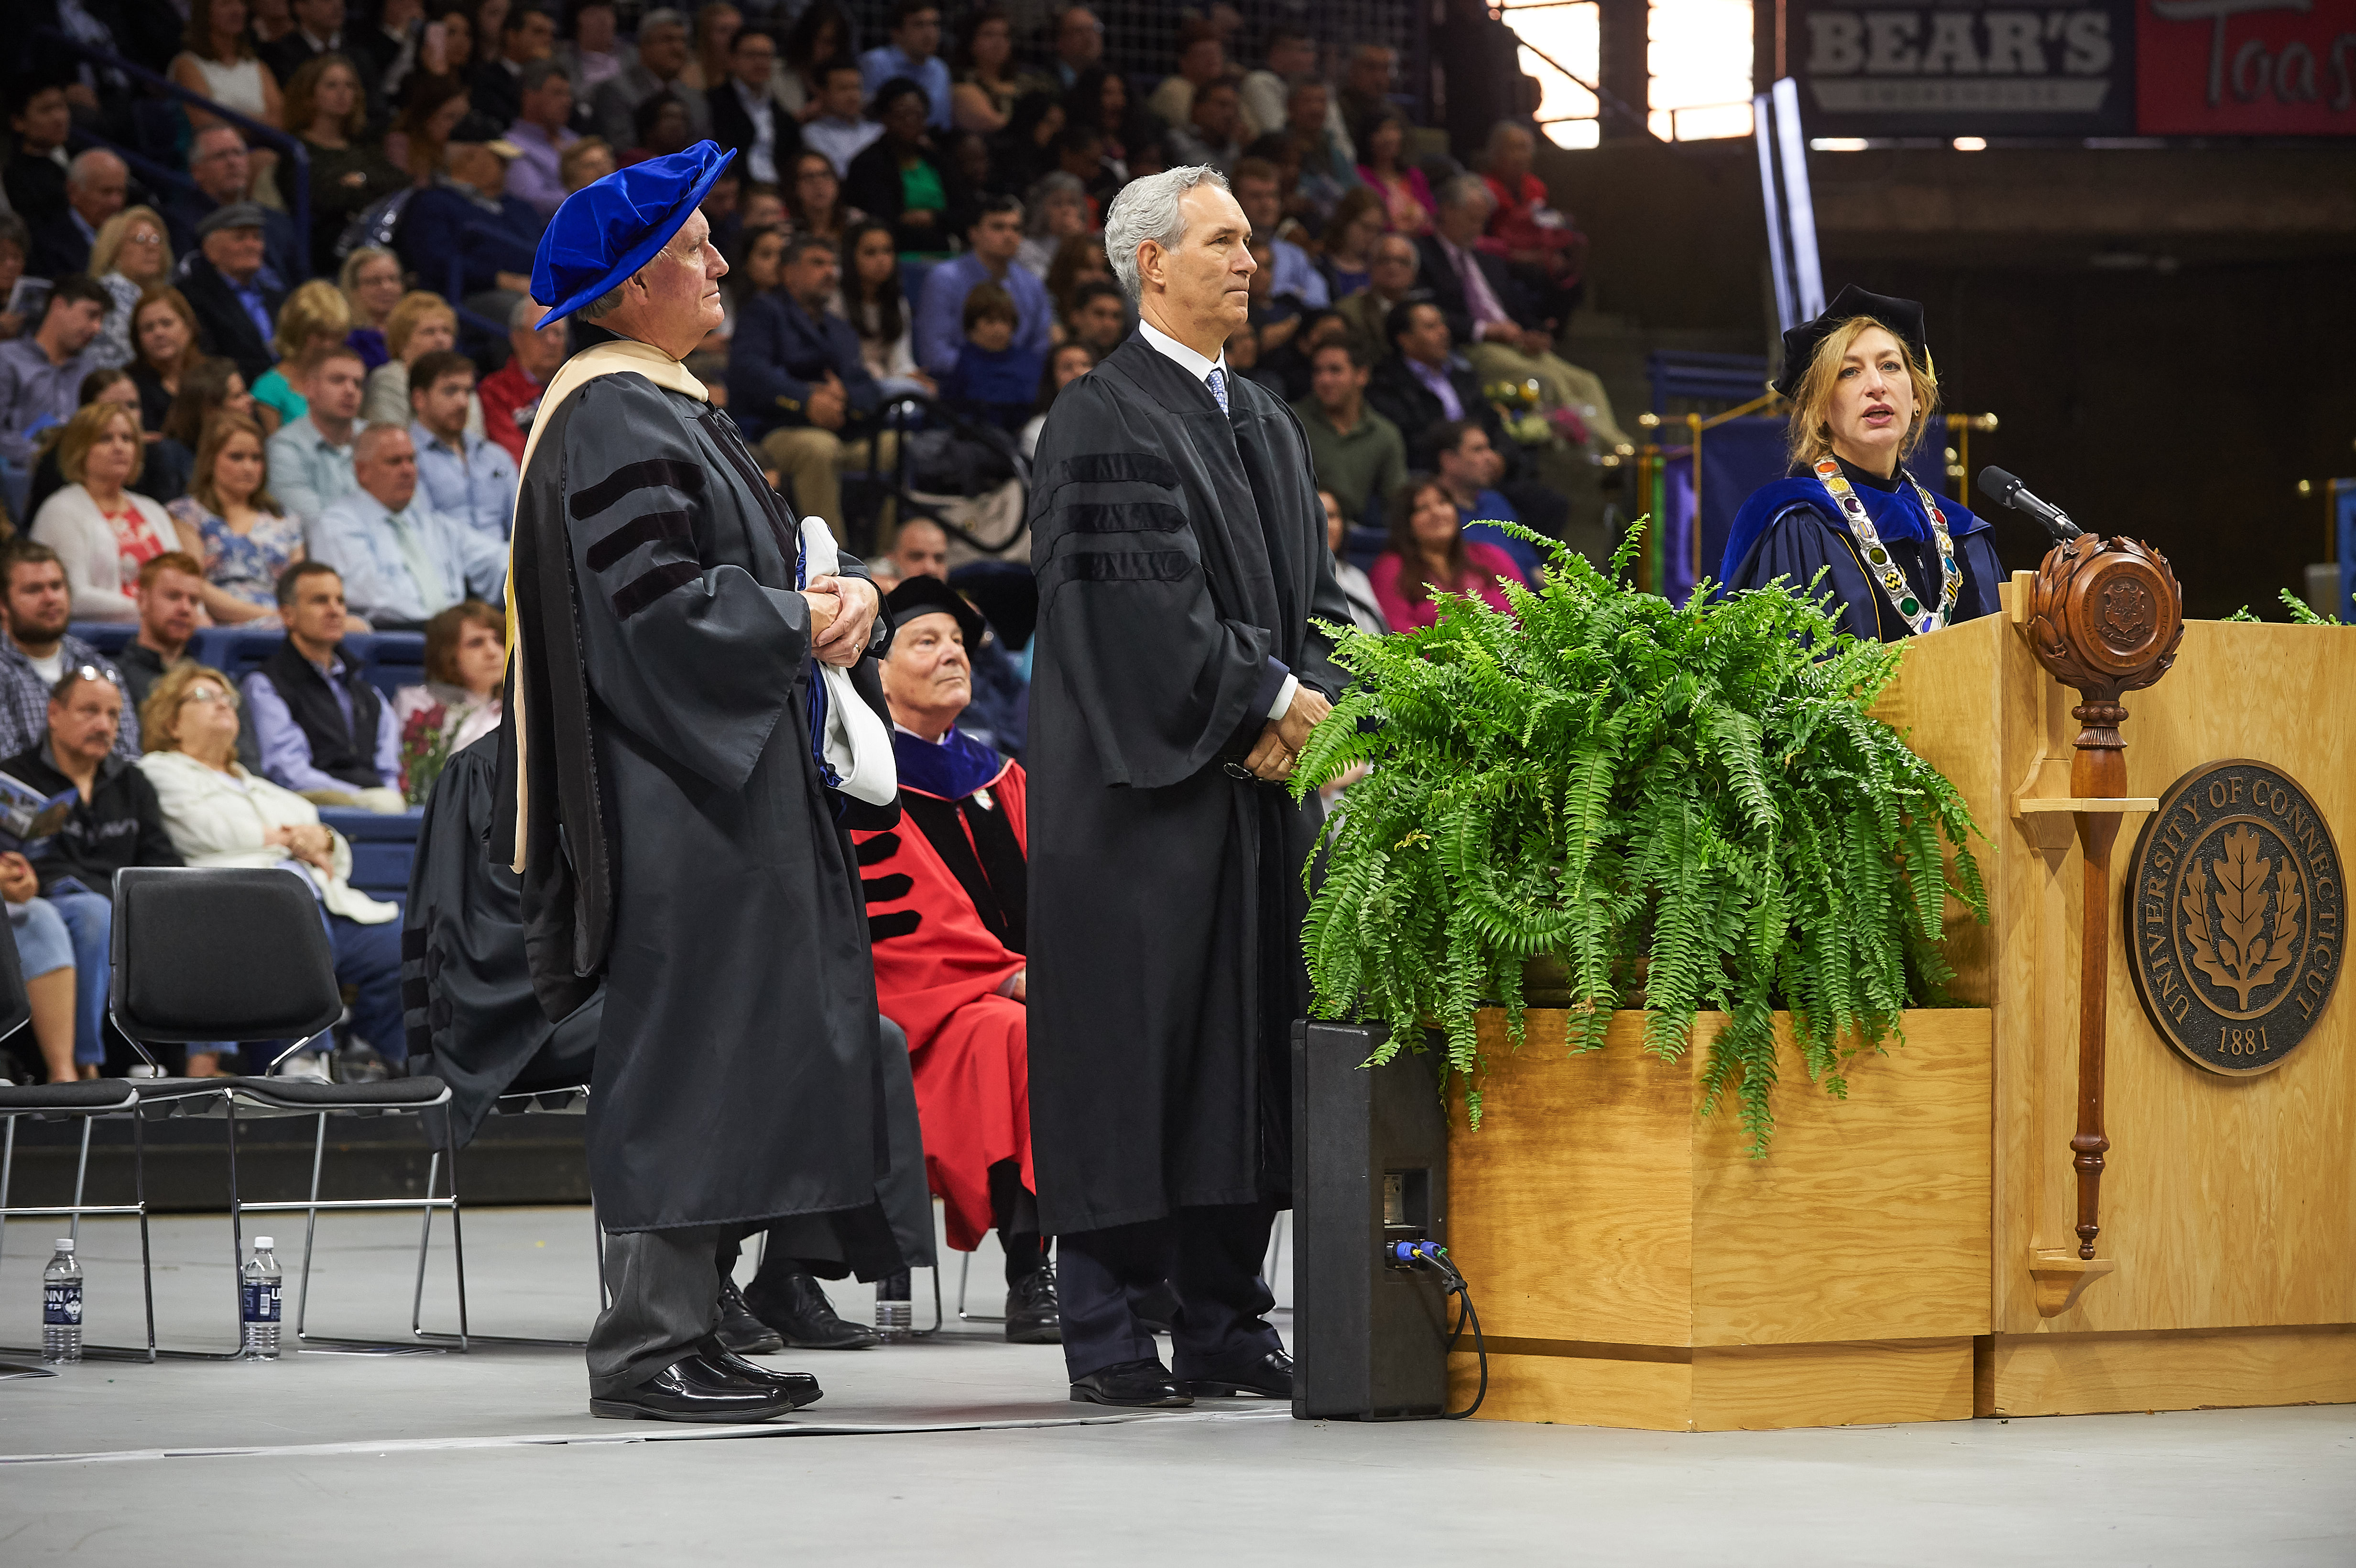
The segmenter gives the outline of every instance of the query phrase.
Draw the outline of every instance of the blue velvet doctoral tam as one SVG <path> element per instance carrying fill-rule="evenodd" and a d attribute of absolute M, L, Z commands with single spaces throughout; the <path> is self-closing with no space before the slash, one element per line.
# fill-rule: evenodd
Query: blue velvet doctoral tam
<path fill-rule="evenodd" d="M 1747 500 L 1734 519 L 1720 572 L 1727 592 L 1761 588 L 1781 576 L 1804 592 L 1820 571 L 1826 573 L 1814 592 L 1829 596 L 1842 630 L 1863 639 L 1895 641 L 1912 634 L 1869 574 L 1850 531 L 1824 485 L 1813 476 L 1785 478 L 1764 485 Z M 1926 605 L 1938 603 L 1942 573 L 1929 520 L 1912 485 L 1901 483 L 1894 491 L 1851 468 L 1847 475 L 1884 544 L 1904 571 L 1916 594 Z M 1991 613 L 1998 608 L 1997 588 L 2007 574 L 1996 552 L 1989 523 L 1951 499 L 1939 500 L 1962 574 L 1951 624 Z"/>

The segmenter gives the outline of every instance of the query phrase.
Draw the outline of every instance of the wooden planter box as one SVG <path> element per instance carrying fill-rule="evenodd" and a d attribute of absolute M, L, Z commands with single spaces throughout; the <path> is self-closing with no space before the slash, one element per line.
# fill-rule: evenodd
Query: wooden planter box
<path fill-rule="evenodd" d="M 1480 1418 L 1676 1430 L 1726 1430 L 1961 1419 L 1974 1414 L 1974 1338 L 1991 1332 L 1991 1022 L 1987 1009 L 1926 1009 L 1903 1015 L 1904 1042 L 1851 1063 L 1847 1101 L 1835 1101 L 1793 1069 L 1772 1096 L 1776 1127 L 1769 1158 L 1751 1159 L 1730 1100 L 1705 1118 L 1696 1116 L 1706 1044 L 1724 1018 L 1706 1014 L 1693 1049 L 1673 1064 L 1643 1052 L 1641 1012 L 1614 1015 L 1603 1051 L 1568 1055 L 1565 1012 L 1532 1009 L 1524 1047 L 1510 1052 L 1502 1012 L 1482 1017 L 1483 1123 L 1468 1131 L 1461 1104 L 1451 1108 L 1448 1243 L 1473 1288 L 1489 1349 L 1490 1385 Z M 1468 1335 L 1451 1364 L 1452 1403 L 1468 1403 L 1477 1377 Z"/>

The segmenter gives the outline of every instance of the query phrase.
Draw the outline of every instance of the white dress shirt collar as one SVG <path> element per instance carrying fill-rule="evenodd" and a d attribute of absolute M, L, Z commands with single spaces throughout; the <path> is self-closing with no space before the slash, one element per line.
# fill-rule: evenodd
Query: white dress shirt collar
<path fill-rule="evenodd" d="M 1148 344 L 1185 369 L 1197 382 L 1205 382 L 1212 369 L 1220 368 L 1226 379 L 1232 381 L 1232 372 L 1226 371 L 1224 347 L 1215 360 L 1205 357 L 1141 317 L 1140 329 Z"/>

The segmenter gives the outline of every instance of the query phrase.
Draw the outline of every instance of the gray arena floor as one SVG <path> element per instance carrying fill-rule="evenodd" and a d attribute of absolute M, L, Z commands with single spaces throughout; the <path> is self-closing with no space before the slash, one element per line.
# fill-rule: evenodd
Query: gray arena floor
<path fill-rule="evenodd" d="M 822 1378 L 828 1397 L 789 1424 L 719 1430 L 592 1421 L 577 1351 L 481 1344 L 469 1355 L 293 1352 L 272 1364 L 87 1362 L 57 1377 L 0 1380 L 0 1563 L 499 1563 L 946 1562 L 954 1563 L 1537 1562 L 1558 1563 L 2356 1563 L 2356 1408 L 2336 1407 L 1693 1436 L 1484 1423 L 1305 1424 L 1245 1401 L 1112 1420 L 1067 1402 L 1057 1349 L 1006 1346 L 991 1328 L 957 1324 L 950 1263 L 951 1327 L 934 1339 L 862 1353 L 790 1357 Z M 579 1337 L 595 1298 L 585 1210 L 477 1211 L 467 1221 L 472 1326 L 479 1332 Z M 324 1220 L 312 1303 L 316 1330 L 406 1337 L 414 1221 L 369 1215 Z M 180 1218 L 155 1222 L 157 1310 L 167 1346 L 225 1349 L 231 1332 L 226 1221 Z M 95 1220 L 83 1230 L 93 1339 L 137 1336 L 136 1232 Z M 10 1223 L 0 1274 L 0 1342 L 30 1343 L 49 1223 Z M 429 1328 L 454 1321 L 447 1245 L 437 1246 L 425 1299 Z M 298 1228 L 277 1219 L 291 1324 Z M 996 1310 L 996 1261 L 976 1266 L 975 1310 Z M 840 1290 L 841 1309 L 865 1315 L 866 1290 Z"/>

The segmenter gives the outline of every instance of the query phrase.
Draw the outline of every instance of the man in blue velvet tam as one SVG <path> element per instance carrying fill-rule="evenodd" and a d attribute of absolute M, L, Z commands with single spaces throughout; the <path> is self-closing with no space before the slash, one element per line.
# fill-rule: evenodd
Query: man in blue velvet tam
<path fill-rule="evenodd" d="M 798 525 L 728 419 L 680 362 L 720 321 L 721 259 L 698 205 L 733 155 L 708 143 L 620 170 L 568 197 L 541 237 L 531 283 L 548 332 L 576 315 L 611 336 L 569 359 L 546 390 L 521 467 L 509 579 L 510 667 L 495 848 L 521 876 L 527 957 L 542 1010 L 558 1019 L 605 984 L 589 1125 L 589 1162 L 613 1297 L 588 1343 L 592 1412 L 602 1416 L 722 1422 L 769 1419 L 819 1396 L 816 1382 L 735 1358 L 719 1340 L 718 1247 L 787 1219 L 830 1224 L 848 1266 L 870 1279 L 909 1266 L 879 1201 L 885 1139 L 876 1001 L 858 869 L 811 738 L 818 662 L 851 667 L 881 635 L 877 590 L 856 564 L 801 581 Z"/>

